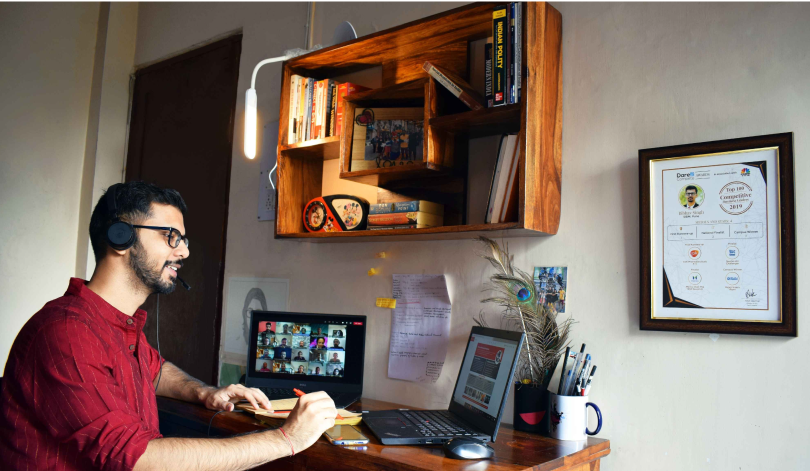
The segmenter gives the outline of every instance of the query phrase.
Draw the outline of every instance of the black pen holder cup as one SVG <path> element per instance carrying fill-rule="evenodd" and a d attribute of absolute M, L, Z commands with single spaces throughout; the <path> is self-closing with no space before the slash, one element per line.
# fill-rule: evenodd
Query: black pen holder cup
<path fill-rule="evenodd" d="M 542 433 L 546 432 L 547 426 L 545 418 L 548 406 L 548 387 L 517 383 L 515 384 L 514 411 L 514 429 L 521 431 L 533 433 Z"/>

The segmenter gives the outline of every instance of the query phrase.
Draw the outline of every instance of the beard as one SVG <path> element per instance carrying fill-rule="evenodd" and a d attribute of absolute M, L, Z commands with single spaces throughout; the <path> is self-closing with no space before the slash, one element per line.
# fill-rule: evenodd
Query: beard
<path fill-rule="evenodd" d="M 166 281 L 162 279 L 163 268 L 171 262 L 168 261 L 161 265 L 160 268 L 153 268 L 158 264 L 150 260 L 140 242 L 137 240 L 130 250 L 130 265 L 136 278 L 143 284 L 149 294 L 168 294 L 174 291 L 176 278 L 170 281 Z"/>

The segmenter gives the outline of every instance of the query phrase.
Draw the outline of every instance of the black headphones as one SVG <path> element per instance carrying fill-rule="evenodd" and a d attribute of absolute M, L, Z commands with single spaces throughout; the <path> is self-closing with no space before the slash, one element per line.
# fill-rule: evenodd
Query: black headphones
<path fill-rule="evenodd" d="M 132 225 L 119 219 L 117 212 L 116 198 L 117 190 L 123 184 L 117 183 L 107 189 L 106 196 L 108 215 L 112 220 L 108 226 L 106 232 L 106 240 L 109 246 L 117 250 L 125 250 L 131 247 L 135 243 L 136 237 L 135 231 Z"/>

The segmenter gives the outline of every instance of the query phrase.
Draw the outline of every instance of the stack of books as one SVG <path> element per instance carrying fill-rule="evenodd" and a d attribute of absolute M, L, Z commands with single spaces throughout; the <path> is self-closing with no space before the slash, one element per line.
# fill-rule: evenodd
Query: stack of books
<path fill-rule="evenodd" d="M 288 144 L 298 143 L 313 139 L 318 139 L 335 136 L 339 136 L 342 129 L 343 97 L 369 89 L 352 83 L 338 83 L 331 79 L 317 80 L 296 75 L 291 75 L 290 91 L 288 133 Z"/>
<path fill-rule="evenodd" d="M 492 43 L 487 43 L 485 51 L 486 77 L 486 94 L 489 107 L 518 103 L 521 95 L 522 51 L 522 5 L 519 1 L 495 7 L 493 14 L 493 32 Z"/>
<path fill-rule="evenodd" d="M 415 228 L 438 227 L 443 225 L 444 209 L 443 205 L 422 200 L 413 201 L 377 204 L 371 205 L 368 218 L 368 230 L 411 229 Z"/>

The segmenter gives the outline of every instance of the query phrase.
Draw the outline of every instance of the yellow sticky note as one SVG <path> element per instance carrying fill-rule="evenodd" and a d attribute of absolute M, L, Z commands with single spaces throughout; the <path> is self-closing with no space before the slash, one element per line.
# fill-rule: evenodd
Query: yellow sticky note
<path fill-rule="evenodd" d="M 396 307 L 396 299 L 386 298 L 377 298 L 376 301 L 376 305 L 377 307 L 393 309 Z"/>
<path fill-rule="evenodd" d="M 368 271 L 368 276 L 372 276 L 377 274 L 379 272 L 374 268 L 370 268 Z"/>

